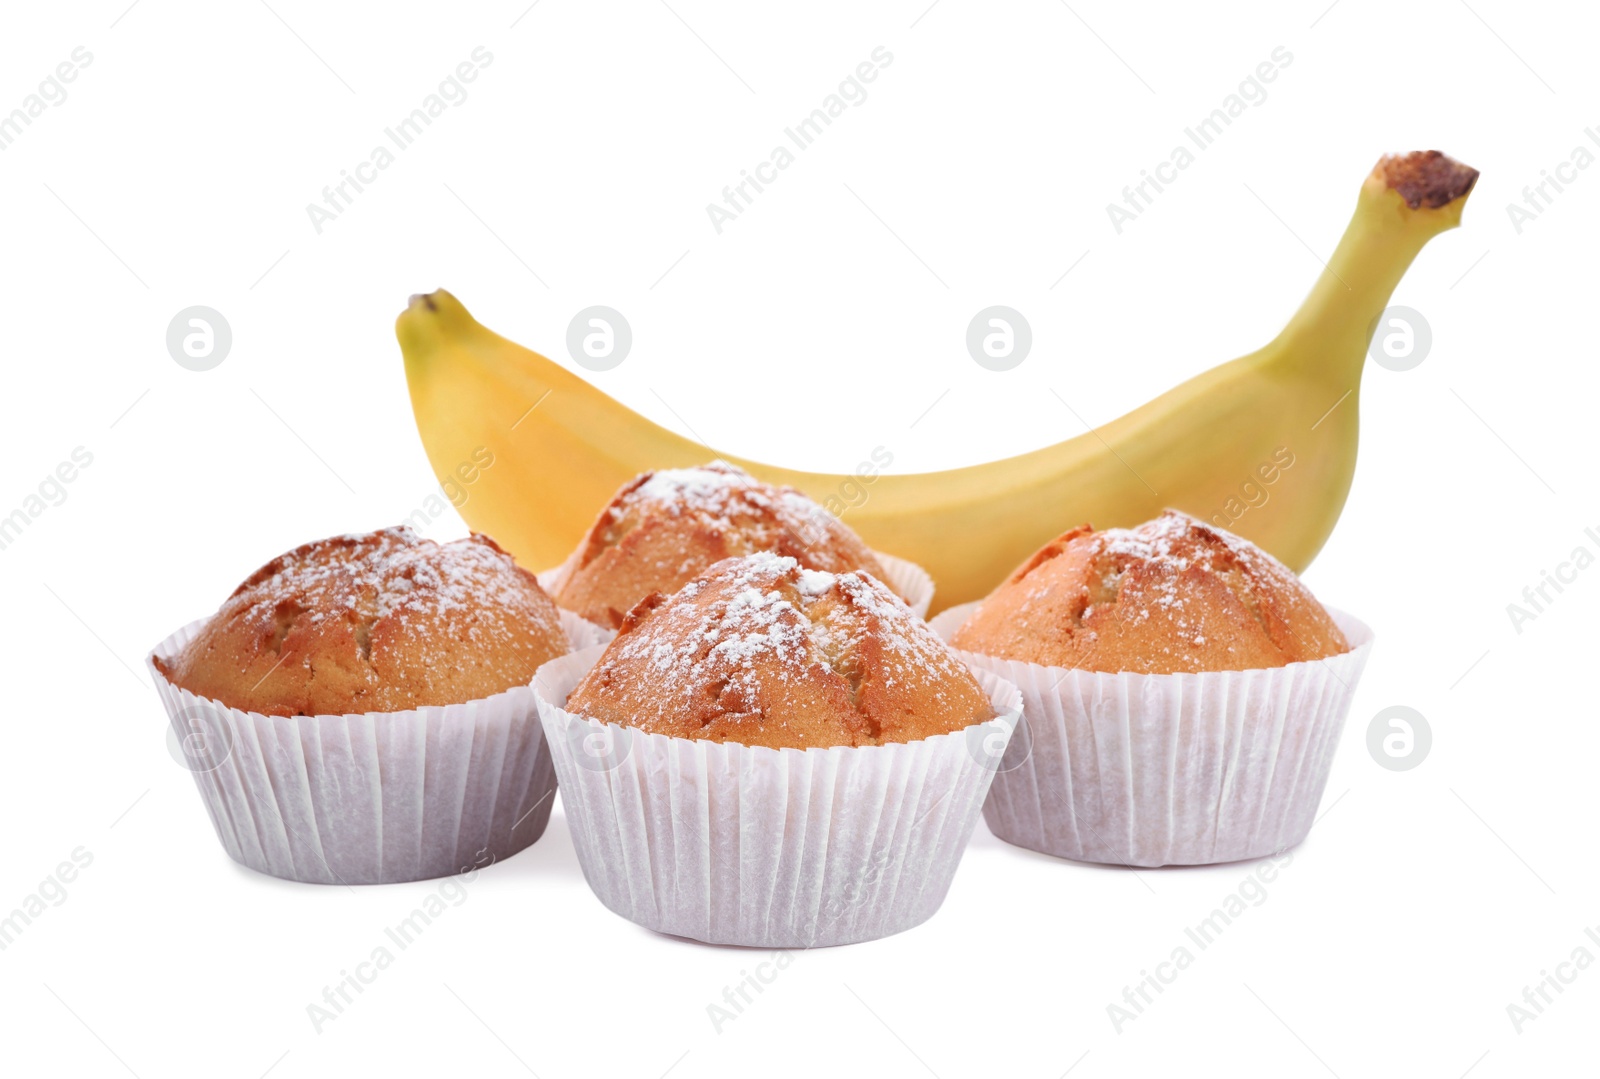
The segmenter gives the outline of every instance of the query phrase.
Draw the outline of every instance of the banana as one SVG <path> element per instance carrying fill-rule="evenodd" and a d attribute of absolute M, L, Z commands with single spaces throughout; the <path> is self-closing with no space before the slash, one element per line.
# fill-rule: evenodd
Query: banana
<path fill-rule="evenodd" d="M 1456 225 L 1478 173 L 1434 150 L 1383 158 L 1362 185 L 1352 221 L 1307 299 L 1280 334 L 1262 349 L 1205 372 L 1096 430 L 1020 456 L 953 470 L 877 477 L 843 517 L 871 546 L 923 565 L 938 583 L 937 608 L 980 598 L 1031 552 L 1068 527 L 1091 522 L 1098 528 L 1135 525 L 1172 506 L 1248 537 L 1299 572 L 1310 563 L 1331 532 L 1345 503 L 1357 460 L 1359 383 L 1374 325 L 1401 276 L 1428 239 Z M 459 510 L 471 528 L 491 535 L 531 569 L 555 566 L 571 552 L 619 486 L 642 471 L 704 463 L 710 450 L 639 415 L 563 367 L 480 326 L 456 298 L 443 290 L 414 298 L 396 324 L 418 429 L 435 473 L 448 485 L 476 475 Z M 855 477 L 801 472 L 729 458 L 765 480 L 790 484 L 825 502 L 861 485 Z M 479 470 L 487 450 L 494 465 Z"/>

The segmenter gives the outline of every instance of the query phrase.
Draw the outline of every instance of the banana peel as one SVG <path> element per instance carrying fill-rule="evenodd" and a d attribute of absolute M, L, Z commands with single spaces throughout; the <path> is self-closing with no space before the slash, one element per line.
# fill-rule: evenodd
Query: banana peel
<path fill-rule="evenodd" d="M 879 476 L 866 485 L 856 476 L 797 471 L 737 458 L 723 458 L 770 482 L 793 485 L 824 504 L 838 504 L 840 491 L 867 493 L 842 516 L 872 547 L 921 564 L 937 583 L 935 609 L 981 598 L 1030 553 L 1066 529 L 1089 521 L 1098 527 L 1133 526 L 1173 506 L 1251 539 L 1299 572 L 1309 565 L 1336 525 L 1352 481 L 1357 457 L 1360 378 L 1374 326 L 1399 280 L 1428 239 L 1456 225 L 1479 173 L 1436 151 L 1384 157 L 1364 181 L 1344 236 L 1305 301 L 1280 334 L 1263 348 L 1194 377 L 1102 427 L 1029 453 L 954 470 Z M 491 452 L 494 466 L 479 472 L 460 511 L 471 529 L 489 534 L 532 570 L 559 564 L 573 550 L 618 488 L 644 470 L 702 464 L 714 455 L 707 447 L 646 419 L 553 361 L 482 327 L 456 298 L 443 290 L 414 298 L 396 322 L 416 422 L 431 464 L 441 482 L 460 482 L 461 470 Z M 1271 497 L 1257 503 L 1251 491 L 1265 488 Z"/>

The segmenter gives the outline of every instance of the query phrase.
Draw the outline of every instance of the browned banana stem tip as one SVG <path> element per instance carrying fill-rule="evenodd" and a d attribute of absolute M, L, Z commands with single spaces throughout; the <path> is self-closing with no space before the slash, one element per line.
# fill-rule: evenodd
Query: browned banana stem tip
<path fill-rule="evenodd" d="M 1479 171 L 1463 164 L 1436 149 L 1399 155 L 1386 155 L 1377 165 L 1376 172 L 1381 175 L 1388 187 L 1396 190 L 1411 208 L 1440 208 L 1471 191 L 1479 175 Z"/>

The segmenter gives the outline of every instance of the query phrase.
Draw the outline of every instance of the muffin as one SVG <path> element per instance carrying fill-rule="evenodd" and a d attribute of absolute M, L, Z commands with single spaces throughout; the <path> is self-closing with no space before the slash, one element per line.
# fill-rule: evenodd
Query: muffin
<path fill-rule="evenodd" d="M 1172 510 L 1134 529 L 1075 528 L 1045 545 L 996 588 L 951 640 L 957 648 L 1048 666 L 1110 672 L 1163 673 L 1260 669 L 1326 658 L 1348 650 L 1348 642 L 1332 619 L 1290 569 L 1246 540 Z"/>
<path fill-rule="evenodd" d="M 889 560 L 876 555 L 838 518 L 796 489 L 763 483 L 740 469 L 718 461 L 696 468 L 661 470 L 642 474 L 621 489 L 601 513 L 577 551 L 549 582 L 555 601 L 595 623 L 615 629 L 634 605 L 655 591 L 669 595 L 722 559 L 764 551 L 794 558 L 805 568 L 833 573 L 861 570 L 892 584 L 909 603 L 920 601 L 925 615 L 932 585 L 920 570 L 899 562 L 900 580 L 886 568 Z"/>
<path fill-rule="evenodd" d="M 223 846 L 236 861 L 267 874 L 301 881 L 353 884 L 424 879 L 468 871 L 515 853 L 539 838 L 548 820 L 555 779 L 529 683 L 541 664 L 604 639 L 608 634 L 557 608 L 534 579 L 486 536 L 437 545 L 402 527 L 308 543 L 266 564 L 238 587 L 213 617 L 183 628 L 154 649 L 148 660 L 176 738 L 174 756 L 191 769 Z"/>
<path fill-rule="evenodd" d="M 1123 865 L 1205 864 L 1268 856 L 1300 843 L 1313 822 L 1356 685 L 1371 649 L 1371 632 L 1356 619 L 1327 611 L 1288 568 L 1246 540 L 1174 511 L 1132 529 L 1072 529 L 1036 552 L 981 602 L 944 611 L 932 624 L 968 662 L 1015 682 L 1024 696 L 1024 717 L 983 808 L 990 831 L 1010 843 L 1066 858 Z"/>
<path fill-rule="evenodd" d="M 485 535 L 440 545 L 403 527 L 314 541 L 274 559 L 243 582 L 170 664 L 158 658 L 156 667 L 179 687 L 238 709 L 279 716 L 388 712 L 476 700 L 530 682 L 539 665 L 570 650 L 557 607 L 529 573 Z"/>
<path fill-rule="evenodd" d="M 942 901 L 1014 724 L 1021 698 L 1004 680 L 964 666 L 903 602 L 868 573 L 807 570 L 795 558 L 765 552 L 719 561 L 669 598 L 655 592 L 632 609 L 611 644 L 551 662 L 534 685 L 581 865 L 594 892 L 614 912 L 657 931 L 718 943 L 770 947 L 809 947 L 883 937 L 925 921 Z"/>
<path fill-rule="evenodd" d="M 995 713 L 969 669 L 879 581 L 860 570 L 837 575 L 803 568 L 794 558 L 762 553 L 722 561 L 669 599 L 658 592 L 646 597 L 629 613 L 615 641 L 570 696 L 568 708 L 595 719 L 674 737 L 780 748 L 868 746 L 930 738 L 989 720 Z"/>

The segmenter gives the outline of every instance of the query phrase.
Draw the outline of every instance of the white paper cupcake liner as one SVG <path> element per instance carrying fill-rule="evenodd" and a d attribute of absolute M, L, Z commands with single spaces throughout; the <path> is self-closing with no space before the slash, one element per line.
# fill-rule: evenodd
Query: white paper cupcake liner
<path fill-rule="evenodd" d="M 203 619 L 186 626 L 159 644 L 147 661 L 181 749 L 180 759 L 191 771 L 223 847 L 236 862 L 272 876 L 311 883 L 370 884 L 419 880 L 451 875 L 509 857 L 536 841 L 547 826 L 556 783 L 530 686 L 520 686 L 481 700 L 388 713 L 286 717 L 246 712 L 194 694 L 171 683 L 152 662 L 157 655 L 169 661 L 201 630 Z M 561 619 L 573 649 L 592 649 L 614 634 L 563 610 Z"/>
<path fill-rule="evenodd" d="M 886 584 L 901 597 L 919 618 L 926 618 L 935 590 L 935 583 L 922 567 L 912 562 L 879 552 L 873 551 L 883 568 Z M 556 587 L 577 555 L 576 551 L 560 565 L 538 573 L 537 579 L 542 588 L 553 595 Z"/>
<path fill-rule="evenodd" d="M 1010 843 L 1067 859 L 1132 866 L 1209 864 L 1261 857 L 1295 846 L 1309 834 L 1355 689 L 1371 650 L 1373 633 L 1355 617 L 1329 610 L 1352 646 L 1349 652 L 1322 660 L 1248 671 L 1169 674 L 1105 673 L 1043 666 L 957 650 L 962 659 L 1015 683 L 1024 697 L 1024 718 L 989 792 L 983 814 L 992 833 Z M 930 625 L 946 642 L 980 604 L 971 602 L 940 613 Z"/>
<path fill-rule="evenodd" d="M 563 562 L 558 565 L 536 573 L 537 582 L 545 592 L 553 597 L 558 586 L 578 557 L 579 551 L 575 549 Z"/>
<path fill-rule="evenodd" d="M 885 571 L 884 583 L 905 601 L 918 618 L 926 618 L 934 595 L 935 584 L 930 575 L 918 564 L 880 552 L 873 551 Z"/>
<path fill-rule="evenodd" d="M 1000 716 L 953 733 L 916 742 L 857 748 L 775 749 L 670 737 L 580 717 L 563 709 L 567 696 L 604 650 L 598 648 L 552 661 L 539 670 L 534 687 L 579 862 L 594 893 L 611 911 L 652 930 L 718 944 L 789 948 L 825 946 L 875 939 L 911 928 L 930 917 L 943 901 L 1018 716 L 1021 698 L 1015 688 L 985 670 L 974 671 Z"/>

